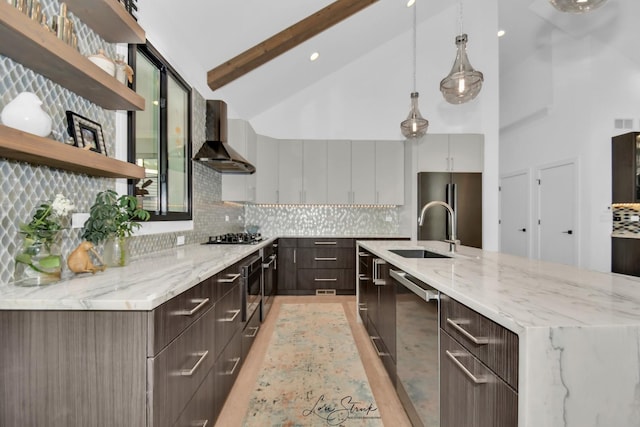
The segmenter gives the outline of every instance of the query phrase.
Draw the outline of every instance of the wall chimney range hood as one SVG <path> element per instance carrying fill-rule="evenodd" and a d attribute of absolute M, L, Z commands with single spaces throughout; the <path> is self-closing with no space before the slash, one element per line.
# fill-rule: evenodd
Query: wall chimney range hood
<path fill-rule="evenodd" d="M 220 100 L 206 100 L 206 115 L 205 142 L 193 159 L 221 173 L 234 174 L 251 174 L 255 172 L 255 167 L 251 164 L 238 153 L 228 144 L 227 127 L 227 106 L 225 102 Z"/>

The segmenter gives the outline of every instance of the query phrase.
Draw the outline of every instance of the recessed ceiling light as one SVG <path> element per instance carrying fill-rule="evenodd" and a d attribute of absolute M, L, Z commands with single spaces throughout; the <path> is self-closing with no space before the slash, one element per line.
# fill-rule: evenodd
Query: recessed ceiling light
<path fill-rule="evenodd" d="M 313 52 L 315 53 L 312 53 L 309 59 L 311 60 L 309 61 L 314 61 L 318 59 L 319 55 L 319 53 L 317 52 Z"/>
<path fill-rule="evenodd" d="M 414 5 L 416 0 L 408 0 L 407 5 L 407 7 L 410 7 Z"/>
<path fill-rule="evenodd" d="M 503 37 L 506 33 L 505 30 L 500 30 L 497 32 L 497 36 L 499 37 Z"/>

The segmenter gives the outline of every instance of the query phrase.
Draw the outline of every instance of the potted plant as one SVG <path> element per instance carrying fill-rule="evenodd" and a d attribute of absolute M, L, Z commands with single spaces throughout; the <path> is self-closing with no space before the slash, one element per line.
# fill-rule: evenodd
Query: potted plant
<path fill-rule="evenodd" d="M 125 195 L 118 196 L 114 190 L 107 190 L 97 194 L 94 204 L 90 209 L 90 216 L 83 226 L 82 238 L 94 244 L 105 242 L 104 258 L 107 265 L 112 266 L 123 266 L 127 264 L 128 258 L 127 243 L 126 238 L 131 236 L 134 230 L 142 225 L 135 220 L 147 221 L 150 216 L 149 212 L 139 207 L 135 196 Z"/>

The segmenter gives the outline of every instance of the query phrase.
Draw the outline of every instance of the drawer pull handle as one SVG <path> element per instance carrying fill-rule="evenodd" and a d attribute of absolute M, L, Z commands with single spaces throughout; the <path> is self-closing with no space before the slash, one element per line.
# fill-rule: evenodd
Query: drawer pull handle
<path fill-rule="evenodd" d="M 367 304 L 368 303 L 359 303 L 358 305 L 359 311 L 368 311 Z"/>
<path fill-rule="evenodd" d="M 257 333 L 260 328 L 258 325 L 257 327 L 253 327 L 247 328 L 247 330 L 252 329 L 253 331 L 253 333 L 251 334 L 245 334 L 244 336 L 247 338 L 252 338 L 256 337 Z"/>
<path fill-rule="evenodd" d="M 453 352 L 446 350 L 447 356 L 453 361 L 456 366 L 462 370 L 464 374 L 476 384 L 482 384 L 487 383 L 487 378 L 484 376 L 477 377 L 466 368 L 457 358 L 461 356 L 469 356 L 469 353 L 459 352 Z"/>
<path fill-rule="evenodd" d="M 314 257 L 315 261 L 337 261 L 337 257 Z"/>
<path fill-rule="evenodd" d="M 208 424 L 208 420 L 198 420 L 196 421 L 192 421 L 190 425 L 192 427 L 206 427 Z"/>
<path fill-rule="evenodd" d="M 313 243 L 316 245 L 337 245 L 337 242 L 333 241 L 317 241 Z"/>
<path fill-rule="evenodd" d="M 489 343 L 489 339 L 485 337 L 481 337 L 479 338 L 474 336 L 460 326 L 459 324 L 464 322 L 459 319 L 454 320 L 447 318 L 446 322 L 450 325 L 460 333 L 475 344 L 480 345 L 485 345 Z"/>
<path fill-rule="evenodd" d="M 192 355 L 195 356 L 199 356 L 199 358 L 195 365 L 190 369 L 184 369 L 180 371 L 180 375 L 183 376 L 192 376 L 204 360 L 208 354 L 208 351 L 205 351 L 201 352 L 197 352 Z"/>
<path fill-rule="evenodd" d="M 237 357 L 229 360 L 234 362 L 233 368 L 231 370 L 227 371 L 224 372 L 224 375 L 233 375 L 241 359 L 240 357 Z"/>
<path fill-rule="evenodd" d="M 241 275 L 239 272 L 238 274 L 233 274 L 228 276 L 230 277 L 223 279 L 218 279 L 218 282 L 221 283 L 232 283 L 236 281 Z"/>
<path fill-rule="evenodd" d="M 231 310 L 227 312 L 230 313 L 234 313 L 232 317 L 220 319 L 221 322 L 233 322 L 241 311 L 242 310 L 238 309 L 236 310 Z"/>
<path fill-rule="evenodd" d="M 370 336 L 370 339 L 374 348 L 376 352 L 379 357 L 384 357 L 389 356 L 389 353 L 381 352 L 376 344 L 376 341 L 381 339 L 380 337 L 372 336 Z"/>
<path fill-rule="evenodd" d="M 361 257 L 370 257 L 371 255 L 369 253 L 361 251 L 357 254 Z"/>
<path fill-rule="evenodd" d="M 336 278 L 314 278 L 314 281 L 317 282 L 336 282 L 339 280 Z"/>
<path fill-rule="evenodd" d="M 274 254 L 269 257 L 269 261 L 267 263 L 263 263 L 262 266 L 263 269 L 267 269 L 270 268 L 271 265 L 274 264 L 274 263 L 276 259 L 276 255 Z"/>
<path fill-rule="evenodd" d="M 365 281 L 369 281 L 370 279 L 364 274 L 359 274 L 359 280 L 364 282 Z"/>
<path fill-rule="evenodd" d="M 210 300 L 209 298 L 205 298 L 203 299 L 192 299 L 191 302 L 193 303 L 197 303 L 197 304 L 193 309 L 189 310 L 188 311 L 187 309 L 178 311 L 174 314 L 179 315 L 190 316 L 194 314 L 207 304 Z"/>

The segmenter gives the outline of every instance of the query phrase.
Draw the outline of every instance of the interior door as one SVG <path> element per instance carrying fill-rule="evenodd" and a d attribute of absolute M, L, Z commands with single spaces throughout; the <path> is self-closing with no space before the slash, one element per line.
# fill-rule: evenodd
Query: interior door
<path fill-rule="evenodd" d="M 500 185 L 500 252 L 526 257 L 529 257 L 530 237 L 531 233 L 529 217 L 530 207 L 529 172 L 523 172 L 516 174 L 502 177 Z"/>
<path fill-rule="evenodd" d="M 577 193 L 575 175 L 576 166 L 572 161 L 539 169 L 538 202 L 539 221 L 538 228 L 538 255 L 541 260 L 573 265 L 577 265 L 576 234 L 576 197 Z"/>

